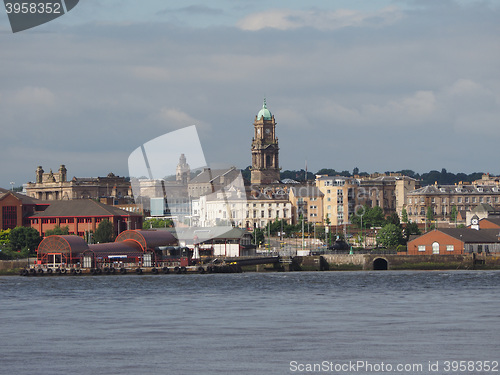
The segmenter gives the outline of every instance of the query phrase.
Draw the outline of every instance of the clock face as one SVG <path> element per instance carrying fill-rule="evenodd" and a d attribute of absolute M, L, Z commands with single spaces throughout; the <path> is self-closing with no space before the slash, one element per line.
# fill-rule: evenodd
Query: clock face
<path fill-rule="evenodd" d="M 476 219 L 472 219 L 471 222 L 473 225 L 477 225 L 478 224 L 478 220 Z"/>
<path fill-rule="evenodd" d="M 266 134 L 270 134 L 270 129 L 268 128 L 265 130 Z"/>
<path fill-rule="evenodd" d="M 260 136 L 261 132 L 260 128 L 258 129 L 257 130 L 257 135 Z"/>

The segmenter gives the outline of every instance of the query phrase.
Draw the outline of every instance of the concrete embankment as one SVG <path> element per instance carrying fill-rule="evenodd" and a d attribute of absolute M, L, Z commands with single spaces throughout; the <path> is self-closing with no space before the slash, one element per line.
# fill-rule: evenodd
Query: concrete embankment
<path fill-rule="evenodd" d="M 0 275 L 4 275 L 17 274 L 19 270 L 20 269 L 26 267 L 28 263 L 27 260 L 0 260 Z"/>
<path fill-rule="evenodd" d="M 500 269 L 500 256 L 487 255 L 481 254 L 447 255 L 395 255 L 373 254 L 329 254 L 323 256 L 329 266 L 329 270 L 352 270 L 356 269 L 363 270 L 413 270 L 468 269 Z"/>
<path fill-rule="evenodd" d="M 331 271 L 340 270 L 344 271 L 361 270 L 475 270 L 500 269 L 500 255 L 471 254 L 461 255 L 396 255 L 374 254 L 327 254 L 320 256 L 296 256 L 288 262 L 278 262 L 238 267 L 234 270 L 224 268 L 211 270 L 189 267 L 188 273 L 223 272 L 242 272 L 288 271 Z M 9 275 L 18 274 L 20 269 L 26 268 L 27 260 L 17 261 L 0 261 L 0 275 Z M 147 273 L 155 273 L 154 269 L 144 268 L 143 271 Z M 83 273 L 90 274 L 90 270 L 85 269 Z M 172 268 L 172 273 L 181 273 Z M 138 270 L 128 270 L 127 273 L 135 272 Z M 158 269 L 156 273 L 162 273 L 162 269 Z"/>

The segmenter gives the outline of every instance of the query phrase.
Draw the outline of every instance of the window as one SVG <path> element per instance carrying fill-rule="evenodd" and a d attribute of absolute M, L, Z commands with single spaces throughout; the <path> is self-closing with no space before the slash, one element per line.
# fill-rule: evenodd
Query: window
<path fill-rule="evenodd" d="M 426 248 L 425 249 L 425 245 L 418 245 L 418 251 L 421 252 L 425 252 Z"/>
<path fill-rule="evenodd" d="M 447 251 L 454 251 L 454 245 L 447 245 L 446 248 Z"/>
<path fill-rule="evenodd" d="M 434 242 L 432 245 L 432 253 L 435 254 L 439 254 L 439 244 L 438 242 Z"/>
<path fill-rule="evenodd" d="M 3 206 L 2 209 L 2 223 L 3 229 L 12 229 L 16 227 L 17 225 L 17 206 Z"/>

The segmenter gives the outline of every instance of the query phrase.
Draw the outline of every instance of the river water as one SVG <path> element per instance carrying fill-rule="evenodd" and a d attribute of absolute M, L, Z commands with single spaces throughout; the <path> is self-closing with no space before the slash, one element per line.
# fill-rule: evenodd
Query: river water
<path fill-rule="evenodd" d="M 408 272 L 379 271 L 375 272 L 321 272 L 176 275 L 155 275 L 0 277 L 0 374 L 274 374 L 319 373 L 364 374 L 380 373 L 405 374 L 452 374 L 499 373 L 500 369 L 493 364 L 500 359 L 500 271 L 458 271 Z M 466 368 L 453 361 L 475 361 Z M 479 371 L 479 365 L 492 365 L 489 371 Z M 447 371 L 454 364 L 458 371 Z"/>

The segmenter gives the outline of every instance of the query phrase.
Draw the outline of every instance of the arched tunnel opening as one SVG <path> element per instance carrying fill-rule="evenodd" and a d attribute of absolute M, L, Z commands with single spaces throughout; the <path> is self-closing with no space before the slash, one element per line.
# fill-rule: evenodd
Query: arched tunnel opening
<path fill-rule="evenodd" d="M 373 262 L 373 270 L 388 270 L 388 262 L 386 259 L 382 258 L 375 258 Z"/>

